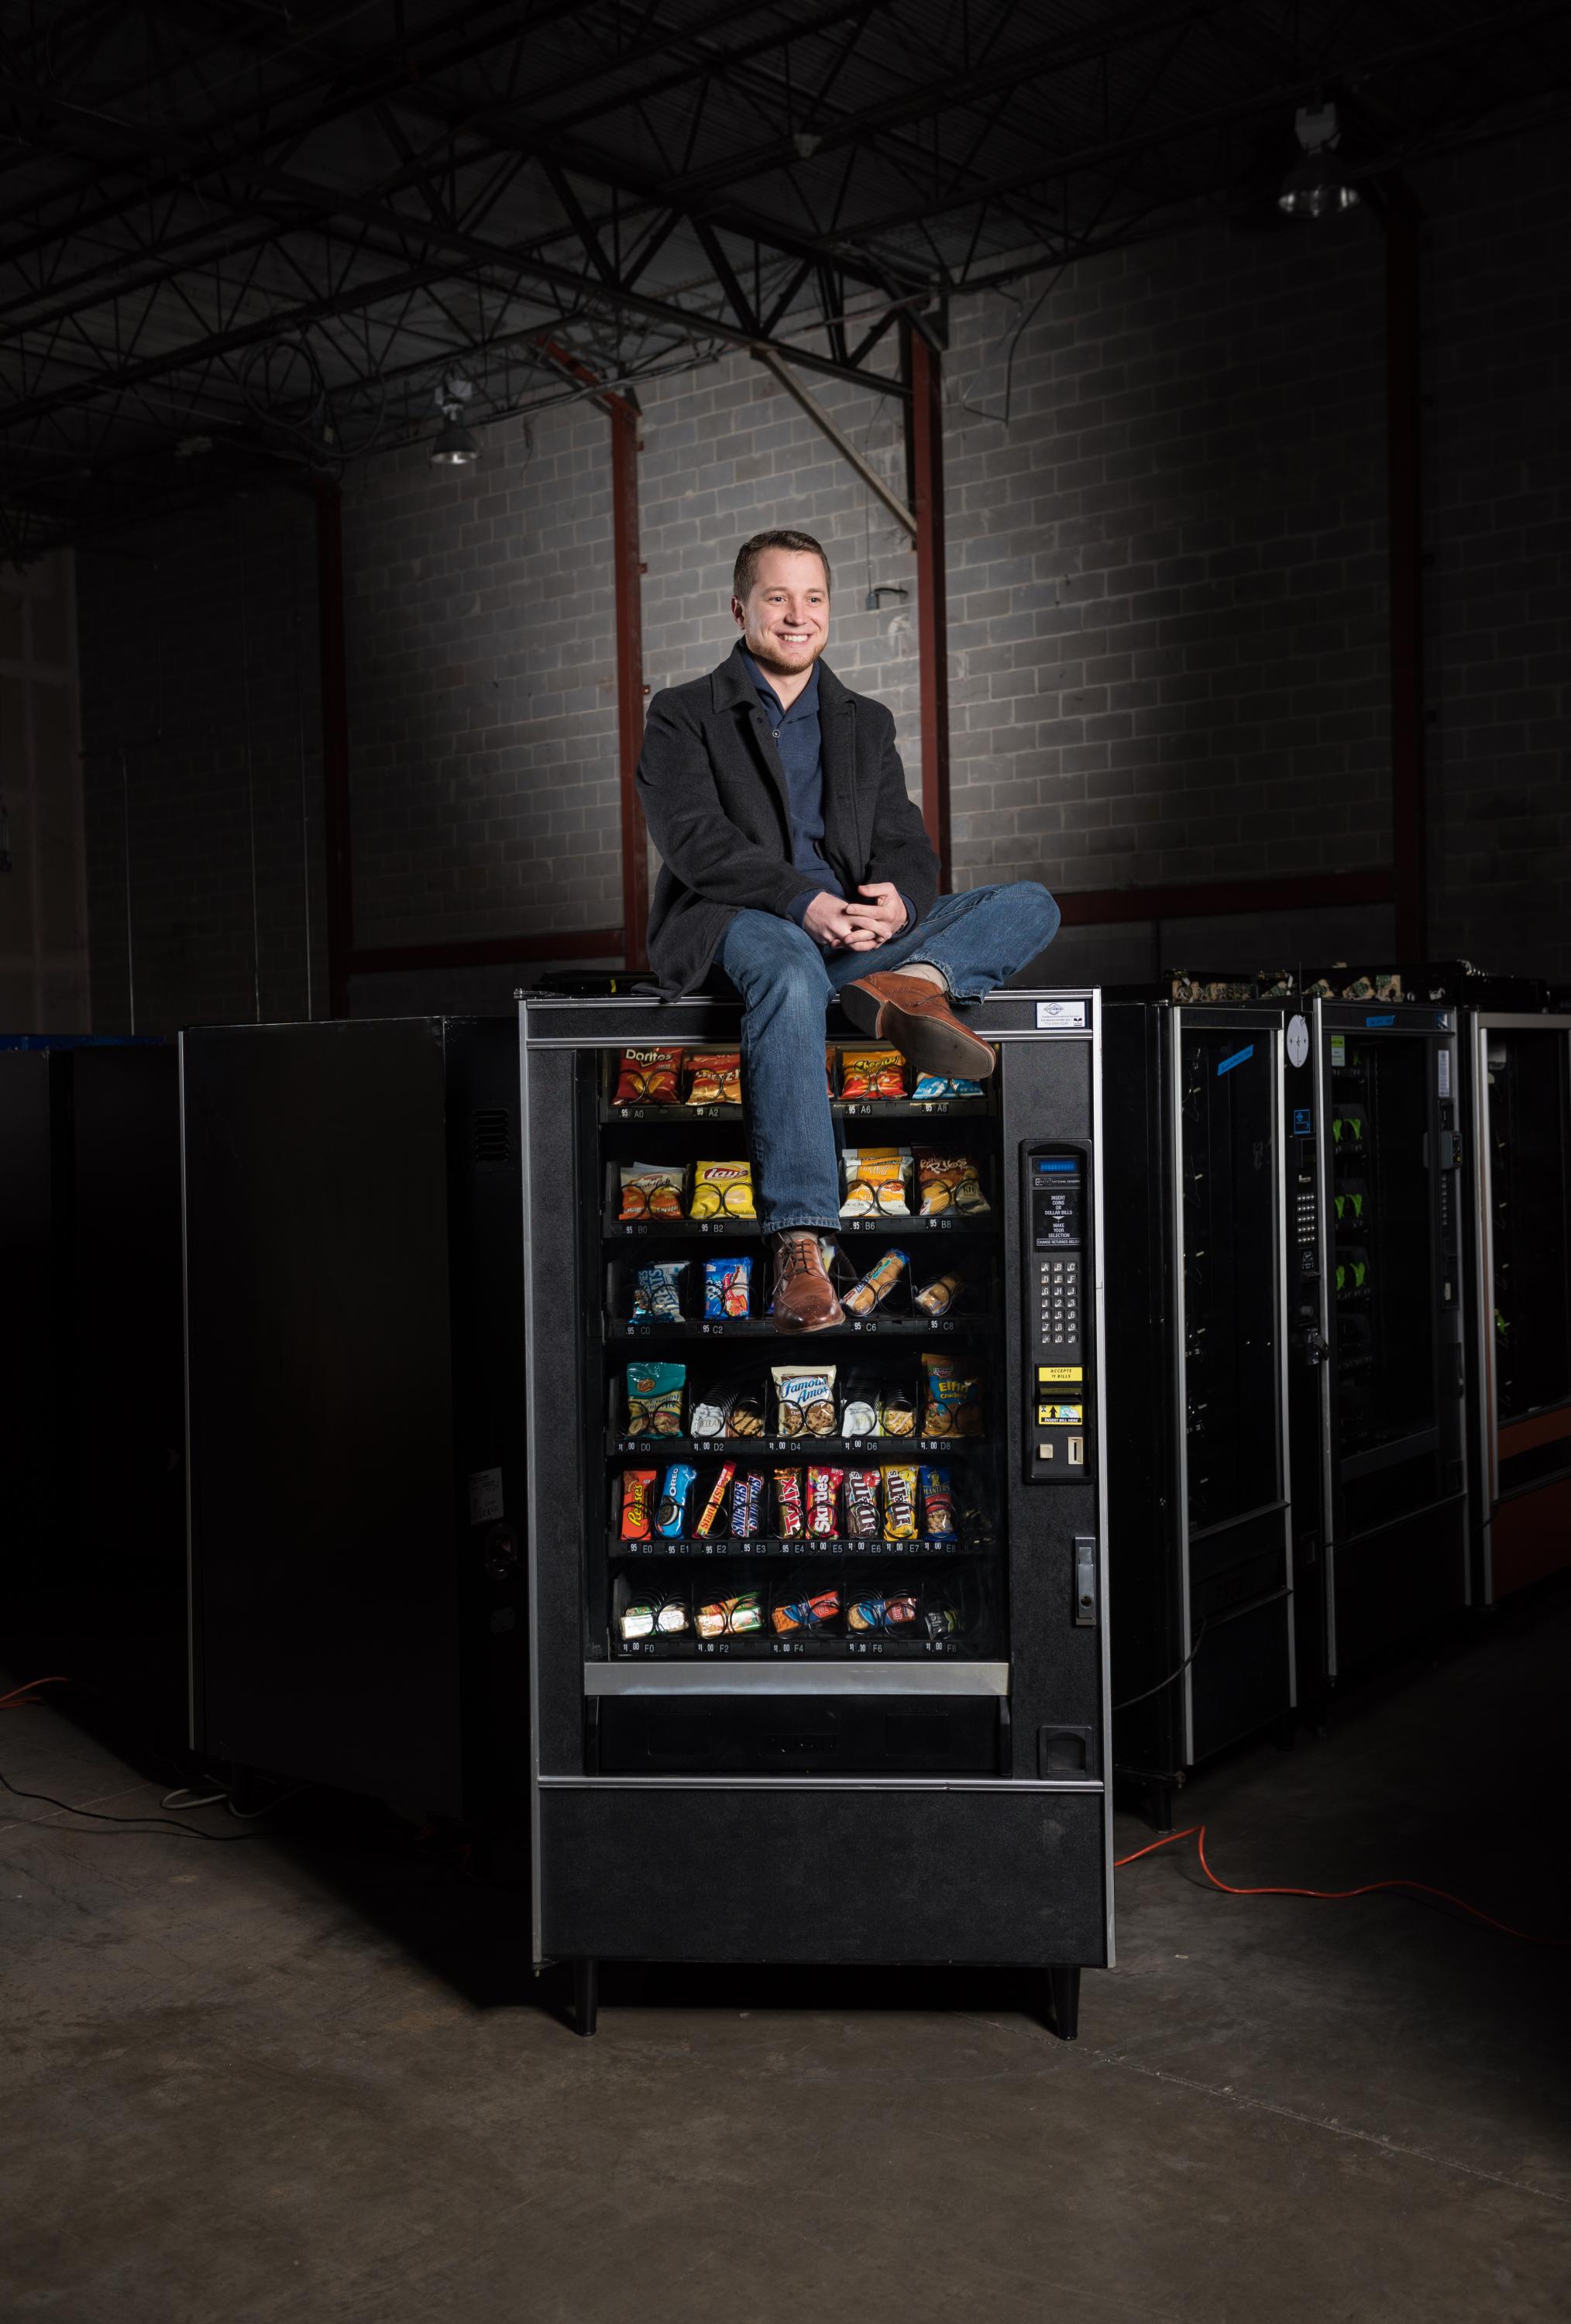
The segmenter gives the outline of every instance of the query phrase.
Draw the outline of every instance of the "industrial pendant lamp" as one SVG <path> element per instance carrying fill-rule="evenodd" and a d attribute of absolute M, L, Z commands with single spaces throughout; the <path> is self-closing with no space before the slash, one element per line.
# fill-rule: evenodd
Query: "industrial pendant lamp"
<path fill-rule="evenodd" d="M 1345 212 L 1359 205 L 1362 198 L 1335 153 L 1341 134 L 1335 104 L 1298 109 L 1294 128 L 1302 152 L 1286 174 L 1278 205 L 1289 216 L 1317 218 L 1332 212 Z"/>
<path fill-rule="evenodd" d="M 463 423 L 463 410 L 474 395 L 473 384 L 460 374 L 451 373 L 445 375 L 433 399 L 443 416 L 443 425 L 435 440 L 430 456 L 430 465 L 459 467 L 476 464 L 481 448 L 475 432 Z"/>

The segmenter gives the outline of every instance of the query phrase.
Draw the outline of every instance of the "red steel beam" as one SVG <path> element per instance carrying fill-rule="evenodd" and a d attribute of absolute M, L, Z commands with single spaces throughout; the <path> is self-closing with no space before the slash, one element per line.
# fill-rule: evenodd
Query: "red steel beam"
<path fill-rule="evenodd" d="M 916 535 L 922 812 L 928 833 L 938 857 L 940 892 L 947 889 L 951 867 L 949 727 L 940 358 L 919 330 L 908 330 L 911 394 L 908 412 L 910 464 Z"/>
<path fill-rule="evenodd" d="M 1392 856 L 1397 954 L 1404 961 L 1421 961 L 1428 956 L 1421 434 L 1422 390 L 1419 291 L 1421 211 L 1406 180 L 1393 173 L 1382 178 L 1385 267 L 1390 665 L 1391 733 Z"/>
<path fill-rule="evenodd" d="M 1326 907 L 1390 903 L 1393 897 L 1393 873 L 1386 866 L 1347 872 L 1314 872 L 1275 879 L 1197 882 L 1173 886 L 1054 891 L 1064 926 L 1100 926 L 1120 923 L 1203 918 Z"/>
<path fill-rule="evenodd" d="M 635 777 L 643 735 L 645 690 L 642 678 L 638 460 L 640 414 L 621 396 L 605 398 L 611 430 L 614 558 L 623 918 L 627 967 L 647 966 L 648 853 L 644 820 L 636 792 Z"/>
<path fill-rule="evenodd" d="M 326 934 L 329 1016 L 344 1019 L 349 1015 L 348 965 L 353 947 L 353 879 L 341 497 L 336 482 L 321 477 L 311 480 L 316 524 L 320 716 L 326 867 Z"/>

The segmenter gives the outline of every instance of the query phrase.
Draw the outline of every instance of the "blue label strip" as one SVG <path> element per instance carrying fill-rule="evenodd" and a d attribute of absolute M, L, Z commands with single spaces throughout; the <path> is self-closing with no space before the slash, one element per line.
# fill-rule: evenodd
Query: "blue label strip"
<path fill-rule="evenodd" d="M 1385 1015 L 1368 1015 L 1365 1019 L 1366 1027 L 1382 1028 L 1393 1026 L 1396 1021 L 1394 1014 Z"/>
<path fill-rule="evenodd" d="M 1219 1076 L 1230 1071 L 1248 1059 L 1254 1054 L 1254 1045 L 1251 1044 L 1221 1061 L 1216 1067 L 1216 1073 Z"/>
<path fill-rule="evenodd" d="M 1310 1135 L 1312 1129 L 1312 1110 L 1308 1108 L 1301 1108 L 1294 1110 L 1293 1121 L 1294 1135 Z"/>

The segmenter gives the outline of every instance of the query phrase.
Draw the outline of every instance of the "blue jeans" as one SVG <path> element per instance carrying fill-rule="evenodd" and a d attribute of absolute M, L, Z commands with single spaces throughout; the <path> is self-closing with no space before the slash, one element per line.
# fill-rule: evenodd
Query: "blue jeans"
<path fill-rule="evenodd" d="M 785 918 L 751 908 L 740 910 L 729 926 L 717 959 L 744 1003 L 741 1041 L 754 1176 L 764 1231 L 836 1229 L 840 1219 L 839 1144 L 827 1092 L 824 1056 L 827 1005 L 836 991 L 856 979 L 919 961 L 939 969 L 955 1001 L 977 1001 L 1048 947 L 1058 928 L 1060 914 L 1052 896 L 1040 884 L 1023 881 L 939 898 L 925 919 L 875 950 L 825 952 L 805 931 Z"/>

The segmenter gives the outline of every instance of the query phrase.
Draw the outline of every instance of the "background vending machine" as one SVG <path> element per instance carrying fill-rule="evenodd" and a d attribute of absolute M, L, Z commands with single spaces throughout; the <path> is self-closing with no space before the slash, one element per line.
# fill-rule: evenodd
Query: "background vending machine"
<path fill-rule="evenodd" d="M 1288 1024 L 1289 1181 L 1292 1212 L 1293 1433 L 1301 1700 L 1321 1705 L 1335 1680 L 1372 1656 L 1393 1650 L 1465 1604 L 1468 1595 L 1459 1092 L 1455 1010 L 1429 1004 L 1316 1000 Z"/>
<path fill-rule="evenodd" d="M 531 994 L 522 1003 L 534 1955 L 575 1961 L 580 2031 L 592 2030 L 598 1960 L 1001 1964 L 1048 1969 L 1058 2031 L 1074 2032 L 1079 1967 L 1111 1959 L 1099 1026 L 1095 993 L 998 992 L 972 1020 L 999 1047 L 998 1073 L 978 1092 L 928 1089 L 832 1025 L 827 1064 L 843 1153 L 845 1207 L 831 1263 L 848 1308 L 845 1326 L 803 1338 L 776 1334 L 767 1316 L 766 1250 L 748 1192 L 735 1005 Z"/>
<path fill-rule="evenodd" d="M 1174 1784 L 1195 1762 L 1266 1726 L 1290 1722 L 1295 1699 L 1294 1586 L 1288 1411 L 1288 1303 L 1283 1102 L 1285 1010 L 1278 1005 L 1194 1006 L 1133 999 L 1104 1003 L 1109 1383 L 1119 1421 L 1109 1515 L 1119 1547 L 1113 1568 L 1114 1745 L 1118 1772 L 1143 1783 L 1158 1824 L 1169 1824 Z"/>
<path fill-rule="evenodd" d="M 1571 1014 L 1528 1014 L 1470 1008 L 1462 1016 L 1469 1118 L 1465 1140 L 1472 1237 L 1470 1363 L 1476 1483 L 1473 1502 L 1476 1594 L 1484 1605 L 1571 1563 Z"/>

